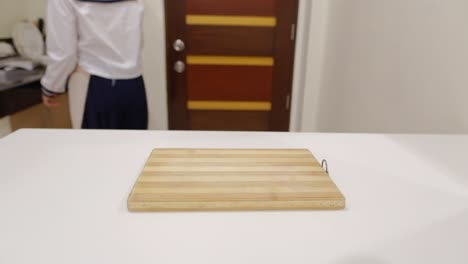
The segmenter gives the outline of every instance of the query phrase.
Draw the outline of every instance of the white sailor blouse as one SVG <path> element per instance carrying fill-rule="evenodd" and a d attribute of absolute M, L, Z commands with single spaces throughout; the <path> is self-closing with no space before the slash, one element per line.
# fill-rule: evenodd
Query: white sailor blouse
<path fill-rule="evenodd" d="M 47 53 L 49 61 L 45 75 L 42 79 L 43 93 L 49 96 L 65 92 L 67 80 L 70 75 L 78 65 L 90 74 L 109 79 L 131 79 L 141 76 L 142 72 L 141 54 L 143 42 L 143 34 L 142 29 L 144 6 L 143 0 L 127 0 L 123 1 L 115 0 L 49 0 L 47 15 Z"/>

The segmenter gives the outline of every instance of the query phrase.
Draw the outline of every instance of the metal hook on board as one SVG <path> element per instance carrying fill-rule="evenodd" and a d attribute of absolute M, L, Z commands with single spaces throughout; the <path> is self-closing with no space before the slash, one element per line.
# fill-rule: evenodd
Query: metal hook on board
<path fill-rule="evenodd" d="M 324 167 L 324 169 L 327 174 L 329 173 L 327 160 L 323 159 L 321 165 L 323 169 Z"/>

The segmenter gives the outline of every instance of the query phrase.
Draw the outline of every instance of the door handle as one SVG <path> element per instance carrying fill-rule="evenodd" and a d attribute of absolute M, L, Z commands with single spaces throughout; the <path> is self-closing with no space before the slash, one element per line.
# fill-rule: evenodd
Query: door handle
<path fill-rule="evenodd" d="M 185 45 L 184 41 L 180 40 L 182 39 L 178 39 L 174 41 L 173 45 L 173 49 L 177 52 L 181 52 L 185 50 Z"/>
<path fill-rule="evenodd" d="M 185 72 L 186 66 L 184 62 L 179 60 L 174 63 L 174 71 L 178 73 L 181 73 Z"/>

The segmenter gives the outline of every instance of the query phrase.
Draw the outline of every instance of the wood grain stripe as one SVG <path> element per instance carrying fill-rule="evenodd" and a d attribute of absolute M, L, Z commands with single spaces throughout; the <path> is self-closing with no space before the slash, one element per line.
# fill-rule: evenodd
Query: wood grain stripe
<path fill-rule="evenodd" d="M 308 201 L 299 200 L 293 201 L 222 201 L 206 202 L 194 201 L 172 202 L 163 201 L 163 202 L 133 202 L 128 205 L 129 210 L 137 212 L 147 212 L 170 211 L 219 211 L 258 210 L 337 210 L 344 209 L 345 205 L 344 199 L 340 198 L 333 199 L 327 198 L 325 199 L 315 199 Z"/>
<path fill-rule="evenodd" d="M 186 57 L 188 65 L 222 65 L 245 66 L 274 66 L 274 57 L 245 56 L 206 56 L 194 55 L 190 55 Z"/>
<path fill-rule="evenodd" d="M 139 178 L 139 182 L 157 182 L 161 183 L 166 182 L 203 182 L 207 183 L 214 182 L 222 180 L 228 182 L 248 182 L 256 184 L 263 182 L 276 182 L 284 184 L 290 182 L 329 182 L 329 176 L 292 176 L 278 175 L 258 176 L 234 175 L 219 175 L 219 173 L 216 175 L 212 175 L 210 176 L 206 175 L 186 176 L 188 175 L 180 176 L 182 175 L 176 176 L 172 175 L 172 176 L 159 175 L 147 176 L 142 176 Z"/>
<path fill-rule="evenodd" d="M 327 174 L 322 171 L 296 171 L 292 172 L 274 171 L 244 171 L 240 172 L 232 171 L 224 171 L 222 174 L 216 171 L 164 171 L 165 172 L 159 171 L 142 171 L 142 176 L 220 176 L 224 177 L 231 176 L 247 176 L 251 177 L 258 176 L 268 176 L 272 177 L 279 176 L 321 176 Z"/>
<path fill-rule="evenodd" d="M 304 200 L 302 201 L 321 199 L 325 198 L 332 199 L 338 199 L 343 197 L 333 192 L 327 193 L 319 193 L 313 192 L 311 193 L 277 193 L 274 197 L 270 194 L 254 193 L 245 194 L 223 193 L 212 193 L 208 194 L 198 193 L 190 193 L 181 195 L 172 193 L 144 194 L 135 193 L 135 201 L 141 201 L 158 202 L 165 201 L 169 202 L 196 201 L 293 201 L 299 199 Z"/>
<path fill-rule="evenodd" d="M 282 193 L 315 193 L 319 194 L 324 193 L 336 193 L 336 187 L 309 187 L 305 186 L 299 187 L 290 187 L 286 186 L 282 187 L 271 187 L 253 186 L 240 188 L 236 187 L 219 187 L 215 189 L 210 187 L 204 188 L 200 187 L 194 188 L 190 187 L 186 188 L 181 187 L 173 188 L 169 187 L 147 188 L 143 188 L 136 186 L 133 191 L 136 194 L 149 194 L 153 193 L 160 194 L 199 194 L 234 193 L 242 195 L 255 194 L 259 194 L 266 193 L 271 197 L 273 193 L 277 194 Z"/>
<path fill-rule="evenodd" d="M 210 15 L 186 15 L 186 25 L 194 25 L 217 26 L 239 26 L 262 27 L 276 27 L 277 22 L 275 17 L 267 16 L 232 16 Z"/>
<path fill-rule="evenodd" d="M 267 166 L 261 167 L 248 167 L 226 166 L 221 167 L 213 166 L 186 166 L 182 167 L 174 166 L 146 166 L 144 171 L 167 172 L 175 172 L 179 171 L 186 172 L 194 171 L 203 172 L 239 172 L 255 172 L 259 171 L 268 172 L 272 171 L 293 172 L 299 171 L 304 172 L 309 172 L 320 171 L 324 168 L 313 166 L 291 166 L 271 167 Z"/>
<path fill-rule="evenodd" d="M 182 162 L 174 162 L 170 161 L 168 162 L 147 162 L 146 166 L 156 167 L 157 166 L 172 166 L 176 167 L 177 166 L 182 167 L 186 166 L 191 167 L 205 166 L 220 167 L 230 166 L 243 167 L 267 167 L 265 166 L 273 167 L 296 166 L 308 166 L 321 167 L 319 163 L 313 162 L 254 162 L 195 162 L 188 162 L 190 163 Z"/>
<path fill-rule="evenodd" d="M 233 176 L 244 176 L 248 177 L 261 176 L 268 176 L 272 177 L 281 176 L 288 176 L 292 177 L 299 176 L 329 176 L 323 171 L 297 171 L 293 172 L 271 171 L 246 171 L 240 172 L 230 171 L 226 171 L 221 174 L 219 172 L 207 171 L 188 171 L 182 172 L 170 171 L 160 172 L 162 171 L 157 172 L 153 171 L 142 171 L 141 176 L 202 176 L 220 176 L 224 177 Z"/>
<path fill-rule="evenodd" d="M 225 159 L 236 158 L 263 158 L 261 159 L 268 158 L 310 158 L 310 155 L 296 154 L 290 154 L 290 155 L 278 153 L 262 154 L 241 154 L 243 153 L 235 154 L 229 154 L 219 153 L 217 154 L 198 154 L 192 159 L 207 158 L 221 158 Z M 172 154 L 160 153 L 155 153 L 151 158 L 190 158 L 195 155 L 187 153 L 186 154 L 182 153 L 178 154 L 176 153 Z"/>
<path fill-rule="evenodd" d="M 309 157 L 307 158 L 282 158 L 284 157 L 276 158 L 278 157 L 258 158 L 254 159 L 248 158 L 169 158 L 157 157 L 148 159 L 148 163 L 159 162 L 177 162 L 186 164 L 189 163 L 198 163 L 202 162 L 221 163 L 249 163 L 270 162 L 311 162 L 315 164 L 316 160 Z"/>
<path fill-rule="evenodd" d="M 151 157 L 159 155 L 168 154 L 188 154 L 192 155 L 191 158 L 197 158 L 198 155 L 203 154 L 211 154 L 215 157 L 221 154 L 243 154 L 253 154 L 261 156 L 289 156 L 302 155 L 307 158 L 311 158 L 314 159 L 311 153 L 308 149 L 257 149 L 253 150 L 245 149 L 192 149 L 186 149 L 183 148 L 179 149 L 160 149 L 153 151 Z"/>
<path fill-rule="evenodd" d="M 203 182 L 191 181 L 181 182 L 177 181 L 163 182 L 140 182 L 135 185 L 135 188 L 141 189 L 150 188 L 195 188 L 220 188 L 218 187 L 227 188 L 248 188 L 252 187 L 252 182 L 246 181 L 226 181 L 219 178 L 219 181 Z M 257 181 L 254 186 L 261 187 L 278 188 L 289 187 L 293 188 L 312 187 L 319 187 L 334 188 L 336 187 L 332 182 L 328 181 L 294 181 L 286 183 L 278 181 L 274 182 L 268 181 Z"/>

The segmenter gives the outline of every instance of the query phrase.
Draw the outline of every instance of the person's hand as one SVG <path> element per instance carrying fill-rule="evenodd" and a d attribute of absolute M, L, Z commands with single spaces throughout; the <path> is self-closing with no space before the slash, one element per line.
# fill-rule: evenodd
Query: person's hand
<path fill-rule="evenodd" d="M 54 108 L 60 106 L 59 102 L 58 101 L 56 96 L 50 96 L 42 95 L 43 104 L 47 107 L 52 108 Z"/>

